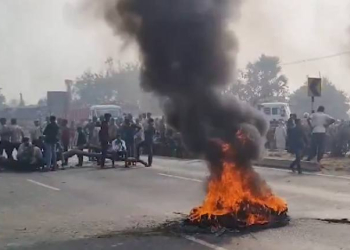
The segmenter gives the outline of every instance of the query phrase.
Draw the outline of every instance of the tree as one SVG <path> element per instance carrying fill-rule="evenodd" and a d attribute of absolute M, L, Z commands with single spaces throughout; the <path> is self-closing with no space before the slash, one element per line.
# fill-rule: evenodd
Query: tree
<path fill-rule="evenodd" d="M 38 101 L 38 105 L 41 106 L 47 106 L 47 99 L 48 98 L 44 97 L 42 98 Z"/>
<path fill-rule="evenodd" d="M 349 112 L 350 107 L 349 103 L 350 101 L 347 95 L 342 91 L 337 89 L 333 83 L 327 78 L 323 78 L 322 83 L 322 97 L 315 97 L 315 109 L 320 105 L 325 106 L 327 113 L 334 117 L 338 119 L 349 119 L 348 110 Z M 308 95 L 308 90 L 307 83 L 306 83 L 293 93 L 290 97 L 290 104 L 293 112 L 297 114 L 300 118 L 305 112 L 311 112 L 311 99 Z"/>
<path fill-rule="evenodd" d="M 86 106 L 102 104 L 117 104 L 126 107 L 126 112 L 132 112 L 129 110 L 141 109 L 145 111 L 153 111 L 157 113 L 159 112 L 159 107 L 157 110 L 158 100 L 143 92 L 140 86 L 140 65 L 135 63 L 124 64 L 119 62 L 115 65 L 113 58 L 107 58 L 105 63 L 106 69 L 99 73 L 94 73 L 89 70 L 85 71 L 81 76 L 77 78 L 72 90 L 73 105 L 80 106 Z"/>
<path fill-rule="evenodd" d="M 17 99 L 11 99 L 8 104 L 9 107 L 18 107 L 20 103 L 21 102 Z"/>
<path fill-rule="evenodd" d="M 288 97 L 288 80 L 286 76 L 281 73 L 282 69 L 280 65 L 280 61 L 278 57 L 267 56 L 263 54 L 256 62 L 252 63 L 248 63 L 244 71 L 239 71 L 237 83 L 231 85 L 228 91 L 233 94 L 237 96 L 242 100 L 247 102 L 255 106 L 260 103 L 264 102 L 279 101 L 287 101 Z"/>

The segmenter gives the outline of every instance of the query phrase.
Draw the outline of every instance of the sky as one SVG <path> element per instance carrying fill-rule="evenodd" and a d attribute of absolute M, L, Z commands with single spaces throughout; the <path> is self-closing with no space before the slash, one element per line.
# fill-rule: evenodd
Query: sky
<path fill-rule="evenodd" d="M 0 87 L 8 100 L 19 97 L 22 92 L 26 103 L 35 103 L 46 94 L 48 90 L 65 90 L 64 79 L 74 79 L 88 69 L 98 71 L 102 69 L 107 57 L 112 56 L 116 61 L 125 62 L 132 62 L 138 59 L 137 51 L 132 47 L 126 48 L 103 22 L 85 17 L 86 13 L 79 8 L 81 0 L 0 0 Z M 234 25 L 234 29 L 239 42 L 238 66 L 242 68 L 250 61 L 254 61 L 262 54 L 280 57 L 282 64 L 309 58 L 324 56 L 350 50 L 350 0 L 295 0 L 291 1 L 283 0 L 243 0 L 243 4 L 240 17 Z M 326 76 L 339 88 L 350 94 L 350 55 L 301 64 L 283 66 L 283 73 L 288 76 L 291 91 L 295 90 L 305 82 L 307 76 Z"/>

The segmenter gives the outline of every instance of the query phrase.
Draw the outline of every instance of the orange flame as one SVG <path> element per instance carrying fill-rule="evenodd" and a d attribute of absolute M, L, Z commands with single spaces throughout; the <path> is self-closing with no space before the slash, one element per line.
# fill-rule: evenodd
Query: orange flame
<path fill-rule="evenodd" d="M 259 176 L 252 167 L 239 167 L 233 161 L 225 160 L 222 167 L 222 175 L 218 178 L 214 178 L 209 181 L 207 194 L 202 206 L 192 210 L 189 219 L 194 222 L 200 222 L 205 215 L 209 219 L 214 219 L 218 216 L 229 215 L 233 215 L 239 222 L 248 226 L 258 224 L 265 224 L 269 222 L 272 214 L 278 215 L 287 211 L 287 204 L 280 198 L 275 196 L 265 181 L 261 180 Z M 232 154 L 233 150 L 229 144 L 223 144 L 222 149 L 226 156 Z M 244 143 L 245 138 L 240 132 L 237 136 Z"/>

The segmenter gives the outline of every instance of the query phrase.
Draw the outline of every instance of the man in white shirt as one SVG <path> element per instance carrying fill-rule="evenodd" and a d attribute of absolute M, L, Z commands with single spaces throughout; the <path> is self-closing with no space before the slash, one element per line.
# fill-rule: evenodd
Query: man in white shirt
<path fill-rule="evenodd" d="M 117 134 L 117 138 L 116 139 L 112 141 L 111 146 L 110 152 L 112 155 L 112 166 L 114 167 L 115 160 L 118 160 L 122 158 L 127 159 L 127 154 L 126 145 L 125 141 L 121 139 L 121 135 L 119 134 Z"/>
<path fill-rule="evenodd" d="M 6 152 L 7 156 L 8 159 L 11 160 L 13 159 L 12 152 L 13 152 L 13 148 L 11 142 L 10 143 L 12 131 L 11 128 L 11 127 L 6 124 L 7 122 L 6 118 L 1 118 L 0 121 L 1 126 L 0 129 L 0 137 L 1 141 L 0 148 L 0 155 L 2 156 L 4 150 Z"/>
<path fill-rule="evenodd" d="M 34 122 L 34 127 L 35 128 L 31 129 L 30 134 L 32 143 L 35 145 L 35 142 L 39 140 L 42 135 L 42 130 L 40 126 L 40 122 L 37 120 L 35 121 Z"/>
<path fill-rule="evenodd" d="M 18 149 L 22 142 L 23 137 L 24 139 L 24 134 L 23 130 L 17 123 L 17 119 L 11 119 L 11 127 L 10 125 L 11 133 L 11 139 L 10 139 L 14 149 L 18 150 Z"/>
<path fill-rule="evenodd" d="M 327 114 L 325 114 L 325 108 L 322 106 L 320 106 L 317 111 L 317 112 L 311 115 L 310 118 L 310 124 L 312 128 L 311 150 L 310 154 L 307 161 L 311 161 L 317 154 L 317 161 L 319 164 L 323 157 L 325 148 L 326 133 L 328 126 L 334 123 L 335 121 L 336 120 Z"/>

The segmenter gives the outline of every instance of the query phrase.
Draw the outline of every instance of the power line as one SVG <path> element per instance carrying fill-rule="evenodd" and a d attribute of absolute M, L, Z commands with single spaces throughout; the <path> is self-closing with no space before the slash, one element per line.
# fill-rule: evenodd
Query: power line
<path fill-rule="evenodd" d="M 306 59 L 295 61 L 284 63 L 280 64 L 283 66 L 293 65 L 305 63 L 310 62 L 323 60 L 327 59 L 341 56 L 345 55 L 350 54 L 350 51 L 343 51 L 338 53 L 325 56 L 312 58 Z"/>

